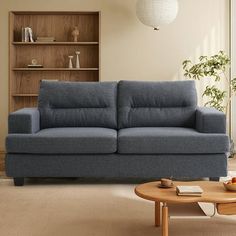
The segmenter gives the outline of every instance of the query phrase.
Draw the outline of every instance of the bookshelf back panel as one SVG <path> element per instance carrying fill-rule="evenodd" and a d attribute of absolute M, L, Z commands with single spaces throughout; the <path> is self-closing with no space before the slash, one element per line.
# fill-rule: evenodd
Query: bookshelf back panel
<path fill-rule="evenodd" d="M 27 107 L 29 108 L 30 107 L 37 107 L 38 103 L 38 98 L 36 97 L 13 97 L 13 105 L 12 109 L 15 110 L 16 110 Z"/>
<path fill-rule="evenodd" d="M 33 71 L 27 72 L 23 71 L 25 72 L 15 72 L 13 92 L 13 94 L 38 94 L 39 90 L 40 81 L 43 80 L 49 80 L 70 81 L 83 82 L 87 81 L 89 82 L 93 82 L 97 81 L 99 71 L 59 71 L 61 72 L 55 71 L 41 71 L 43 72 Z"/>
<path fill-rule="evenodd" d="M 78 39 L 80 41 L 99 41 L 99 13 L 96 12 L 92 14 L 91 13 L 85 14 L 87 13 L 79 14 L 74 13 L 68 14 L 54 14 L 52 13 L 45 14 L 39 14 L 35 13 L 29 14 L 16 14 L 14 24 L 14 41 L 18 42 L 21 41 L 21 31 L 22 27 L 28 27 L 32 28 L 33 32 L 33 38 L 40 37 L 55 37 L 56 41 L 67 42 L 73 41 L 73 38 L 71 34 L 73 30 L 74 26 L 78 26 L 79 31 L 80 33 Z"/>
<path fill-rule="evenodd" d="M 31 64 L 32 59 L 35 59 L 39 62 L 37 63 L 42 65 L 47 68 L 68 68 L 69 60 L 68 56 L 70 55 L 74 56 L 73 61 L 73 65 L 75 68 L 76 56 L 75 51 L 80 51 L 80 57 L 79 55 L 80 63 L 80 67 L 91 68 L 91 67 L 98 68 L 99 66 L 99 48 L 97 45 L 79 46 L 66 46 L 36 45 L 28 45 L 26 46 L 16 46 L 15 50 L 16 54 L 14 65 L 18 68 L 27 67 L 28 64 Z"/>

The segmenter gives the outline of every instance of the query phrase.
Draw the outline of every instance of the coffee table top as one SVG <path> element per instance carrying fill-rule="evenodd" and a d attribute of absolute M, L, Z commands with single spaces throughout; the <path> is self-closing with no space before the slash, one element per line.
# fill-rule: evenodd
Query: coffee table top
<path fill-rule="evenodd" d="M 227 203 L 236 202 L 236 192 L 226 191 L 224 187 L 222 182 L 204 181 L 198 181 L 182 182 L 174 181 L 174 187 L 166 189 L 158 188 L 160 182 L 152 182 L 146 183 L 139 185 L 135 188 L 135 193 L 140 197 L 149 200 L 154 201 L 178 203 L 188 203 L 199 202 L 222 203 Z M 175 185 L 196 186 L 200 186 L 204 191 L 201 197 L 183 196 L 177 196 Z"/>

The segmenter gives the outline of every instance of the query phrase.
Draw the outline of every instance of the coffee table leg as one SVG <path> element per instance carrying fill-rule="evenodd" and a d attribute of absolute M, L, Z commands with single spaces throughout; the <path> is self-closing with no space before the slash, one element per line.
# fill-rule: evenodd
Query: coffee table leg
<path fill-rule="evenodd" d="M 155 202 L 155 226 L 158 227 L 161 225 L 161 216 L 160 215 L 161 211 L 160 206 L 160 202 Z"/>
<path fill-rule="evenodd" d="M 166 203 L 163 203 L 162 210 L 162 236 L 168 236 L 168 207 Z"/>

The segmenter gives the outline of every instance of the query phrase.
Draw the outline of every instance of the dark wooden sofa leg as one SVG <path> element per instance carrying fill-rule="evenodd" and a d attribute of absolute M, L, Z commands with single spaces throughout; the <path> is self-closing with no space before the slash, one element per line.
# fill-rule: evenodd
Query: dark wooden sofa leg
<path fill-rule="evenodd" d="M 20 177 L 16 177 L 18 178 L 14 178 L 14 185 L 17 186 L 23 186 L 24 184 L 24 178 Z"/>
<path fill-rule="evenodd" d="M 209 180 L 212 181 L 219 182 L 220 178 L 221 177 L 210 177 Z"/>

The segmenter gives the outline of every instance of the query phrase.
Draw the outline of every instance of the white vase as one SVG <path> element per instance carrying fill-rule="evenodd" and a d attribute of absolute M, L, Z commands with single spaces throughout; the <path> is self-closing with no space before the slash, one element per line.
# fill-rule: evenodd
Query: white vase
<path fill-rule="evenodd" d="M 68 56 L 69 58 L 69 68 L 72 69 L 73 68 L 73 64 L 72 63 L 73 56 Z"/>
<path fill-rule="evenodd" d="M 76 51 L 75 54 L 76 52 L 76 68 L 79 69 L 80 67 L 80 60 L 79 59 L 80 51 Z"/>

